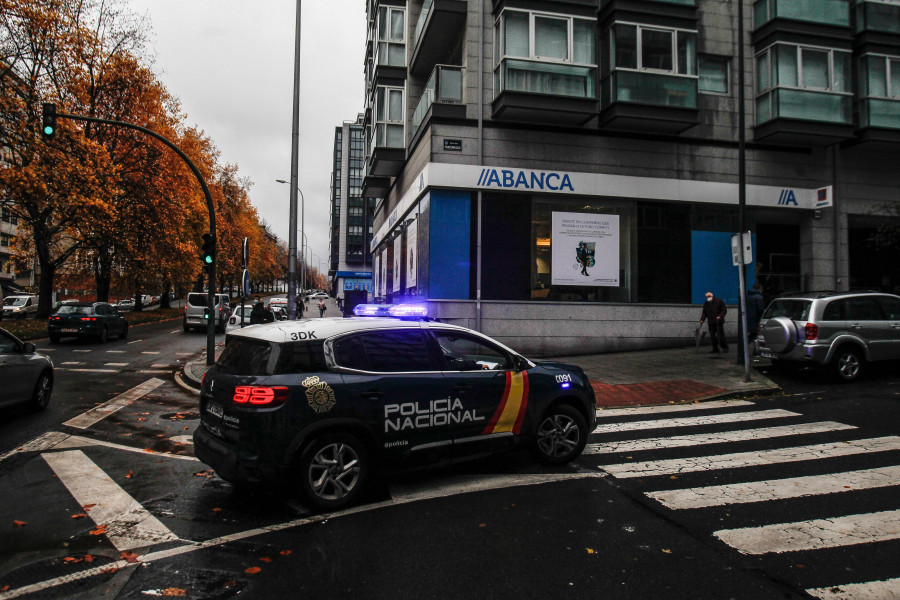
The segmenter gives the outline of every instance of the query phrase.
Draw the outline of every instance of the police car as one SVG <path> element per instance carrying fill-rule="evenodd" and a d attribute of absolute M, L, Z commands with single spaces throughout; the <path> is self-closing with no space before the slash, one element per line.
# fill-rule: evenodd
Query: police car
<path fill-rule="evenodd" d="M 595 394 L 582 368 L 555 362 L 534 363 L 487 336 L 462 327 L 414 317 L 420 309 L 401 306 L 363 305 L 354 308 L 357 315 L 378 315 L 387 311 L 388 317 L 306 319 L 258 325 L 230 333 L 218 361 L 208 371 L 201 386 L 201 424 L 194 433 L 195 455 L 226 480 L 242 486 L 272 481 L 287 483 L 313 506 L 325 510 L 339 509 L 358 500 L 375 472 L 429 464 L 503 450 L 520 443 L 527 444 L 540 462 L 562 465 L 578 457 L 596 423 Z"/>

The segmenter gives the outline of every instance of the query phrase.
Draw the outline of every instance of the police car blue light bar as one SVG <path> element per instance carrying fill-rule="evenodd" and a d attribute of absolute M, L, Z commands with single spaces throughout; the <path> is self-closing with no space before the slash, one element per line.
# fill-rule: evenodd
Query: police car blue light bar
<path fill-rule="evenodd" d="M 384 304 L 360 304 L 353 308 L 354 316 L 367 317 L 387 317 L 410 318 L 427 317 L 427 306 L 416 304 L 400 304 L 396 305 Z"/>

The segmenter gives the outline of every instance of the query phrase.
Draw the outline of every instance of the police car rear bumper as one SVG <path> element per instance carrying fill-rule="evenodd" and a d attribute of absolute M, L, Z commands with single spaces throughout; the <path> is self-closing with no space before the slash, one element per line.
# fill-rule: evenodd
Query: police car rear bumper
<path fill-rule="evenodd" d="M 267 465 L 259 463 L 255 458 L 242 456 L 236 446 L 220 439 L 208 431 L 202 425 L 195 430 L 193 435 L 194 453 L 199 460 L 213 468 L 220 477 L 232 483 L 246 485 L 257 485 L 263 482 L 277 481 L 287 475 L 288 467 L 280 465 Z"/>

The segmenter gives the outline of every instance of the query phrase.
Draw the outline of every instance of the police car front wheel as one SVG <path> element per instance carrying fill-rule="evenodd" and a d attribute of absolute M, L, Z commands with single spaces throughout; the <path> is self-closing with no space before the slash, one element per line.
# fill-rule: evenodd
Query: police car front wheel
<path fill-rule="evenodd" d="M 586 444 L 588 433 L 587 423 L 583 415 L 576 409 L 567 405 L 557 405 L 550 408 L 544 416 L 536 433 L 533 449 L 538 460 L 546 464 L 565 464 L 573 460 L 580 455 Z"/>
<path fill-rule="evenodd" d="M 337 433 L 319 437 L 308 444 L 301 453 L 296 464 L 296 482 L 303 497 L 315 507 L 326 510 L 336 510 L 352 504 L 359 498 L 369 479 L 370 464 L 364 444 L 357 438 L 349 434 Z"/>

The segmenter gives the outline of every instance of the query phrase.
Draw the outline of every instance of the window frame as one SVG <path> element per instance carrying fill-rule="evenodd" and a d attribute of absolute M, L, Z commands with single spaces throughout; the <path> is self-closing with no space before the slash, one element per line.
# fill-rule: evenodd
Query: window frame
<path fill-rule="evenodd" d="M 597 67 L 598 63 L 597 50 L 598 46 L 597 29 L 597 19 L 559 13 L 511 8 L 504 8 L 494 21 L 494 67 L 495 71 L 505 59 L 514 59 L 557 64 L 566 64 L 589 67 Z M 536 31 L 535 22 L 536 18 L 563 20 L 567 22 L 566 33 L 566 49 L 567 59 L 562 59 L 538 55 L 536 51 L 535 36 Z M 506 53 L 506 22 L 505 15 L 511 13 L 523 13 L 528 15 L 528 56 L 511 55 Z M 593 27 L 593 62 L 580 62 L 575 60 L 575 20 L 590 22 Z"/>
<path fill-rule="evenodd" d="M 775 89 L 790 89 L 826 93 L 839 95 L 852 96 L 853 92 L 851 83 L 852 53 L 843 49 L 785 42 L 775 42 L 757 53 L 754 58 L 757 71 L 757 83 L 756 98 Z M 823 88 L 806 84 L 802 56 L 804 50 L 812 52 L 824 52 L 828 54 L 828 87 Z M 779 47 L 791 47 L 795 48 L 793 65 L 796 73 L 797 85 L 787 85 L 778 80 L 779 66 L 778 60 L 781 56 Z M 848 69 L 845 76 L 847 92 L 836 89 L 835 66 L 835 53 L 845 54 L 848 60 L 847 65 Z M 763 56 L 768 68 L 767 87 L 760 87 L 759 72 L 760 61 Z"/>
<path fill-rule="evenodd" d="M 731 88 L 731 57 L 726 57 L 717 55 L 703 54 L 697 54 L 698 93 L 719 96 L 729 96 Z M 705 59 L 709 61 L 718 61 L 725 65 L 725 80 L 724 85 L 725 91 L 721 91 L 703 88 L 700 83 L 702 80 L 701 60 Z"/>
<path fill-rule="evenodd" d="M 627 21 L 614 21 L 609 28 L 610 32 L 608 36 L 610 57 L 609 62 L 609 69 L 610 73 L 617 70 L 661 74 L 680 77 L 699 78 L 699 54 L 697 50 L 697 43 L 699 36 L 698 30 L 675 27 L 667 27 Z M 670 32 L 670 45 L 671 69 L 664 69 L 644 66 L 643 53 L 643 31 Z M 626 27 L 633 27 L 635 31 L 635 67 L 617 65 L 618 55 L 616 45 L 616 31 L 619 26 Z M 691 34 L 694 39 L 693 62 L 685 64 L 692 65 L 693 73 L 684 73 L 680 72 L 679 42 L 680 34 Z M 689 65 L 688 71 L 692 70 Z"/>

